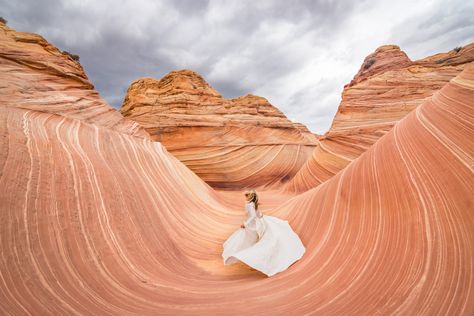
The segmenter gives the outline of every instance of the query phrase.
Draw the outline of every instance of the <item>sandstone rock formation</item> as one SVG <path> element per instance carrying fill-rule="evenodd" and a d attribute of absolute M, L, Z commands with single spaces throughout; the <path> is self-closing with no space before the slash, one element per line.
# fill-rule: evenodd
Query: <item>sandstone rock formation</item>
<path fill-rule="evenodd" d="M 105 126 L 121 132 L 148 138 L 147 133 L 135 122 L 125 119 L 102 99 L 88 80 L 80 64 L 74 60 L 69 55 L 58 50 L 39 35 L 14 31 L 4 24 L 0 23 L 0 82 L 0 102 L 2 106 L 28 109 L 57 114 L 70 118 L 78 119 L 99 126 Z"/>
<path fill-rule="evenodd" d="M 365 151 L 392 128 L 396 122 L 406 115 L 463 70 L 466 65 L 474 60 L 474 43 L 457 50 L 453 50 L 447 53 L 439 54 L 413 62 L 395 45 L 382 46 L 365 59 L 359 71 L 350 84 L 346 85 L 342 94 L 342 100 L 329 131 L 319 139 L 319 144 L 313 152 L 311 157 L 292 180 L 286 184 L 285 190 L 291 192 L 303 192 L 320 184 L 334 175 Z"/>
<path fill-rule="evenodd" d="M 30 77 L 41 77 L 45 68 L 19 68 L 14 77 L 2 77 L 2 90 L 15 92 L 17 103 L 0 104 L 0 313 L 5 314 L 90 314 L 139 315 L 288 314 L 355 315 L 379 314 L 432 315 L 472 315 L 474 311 L 474 220 L 472 211 L 474 202 L 474 65 L 470 65 L 449 83 L 400 121 L 355 161 L 323 184 L 291 199 L 277 208 L 269 208 L 272 201 L 282 198 L 273 192 L 262 192 L 263 211 L 288 220 L 306 246 L 306 255 L 286 271 L 268 278 L 241 265 L 222 266 L 222 243 L 240 223 L 244 215 L 240 200 L 228 201 L 231 195 L 216 192 L 157 143 L 120 127 L 133 126 L 126 120 L 112 126 L 95 114 L 97 106 L 92 102 L 85 104 L 76 116 L 69 113 L 65 100 L 76 100 L 68 105 L 73 108 L 82 100 L 51 90 L 58 103 L 65 105 L 60 111 L 39 100 L 34 109 L 22 106 L 33 100 L 36 84 Z M 0 73 L 15 63 L 15 55 L 4 56 L 0 51 Z M 19 77 L 25 71 L 23 89 L 14 90 Z M 18 46 L 18 55 L 30 46 Z M 38 94 L 47 101 L 46 94 Z"/>
<path fill-rule="evenodd" d="M 149 78 L 140 79 L 132 83 L 127 92 L 121 111 L 125 117 L 135 120 L 149 132 L 153 139 L 161 142 L 174 155 L 210 185 L 220 188 L 269 187 L 289 180 L 301 167 L 310 155 L 317 142 L 317 137 L 301 124 L 293 123 L 286 118 L 284 114 L 274 107 L 264 98 L 252 95 L 231 99 L 225 99 L 198 74 L 189 70 L 172 71 L 160 80 Z"/>

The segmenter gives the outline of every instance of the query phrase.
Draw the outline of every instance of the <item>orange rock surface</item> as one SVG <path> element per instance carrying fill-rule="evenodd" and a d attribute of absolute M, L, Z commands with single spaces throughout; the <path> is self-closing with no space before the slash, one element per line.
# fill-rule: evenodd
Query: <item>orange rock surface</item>
<path fill-rule="evenodd" d="M 198 74 L 189 70 L 172 71 L 160 80 L 149 78 L 140 79 L 132 83 L 127 92 L 121 111 L 124 116 L 136 121 L 148 131 L 154 140 L 159 141 L 175 156 L 210 185 L 219 188 L 272 187 L 288 180 L 297 172 L 309 157 L 317 142 L 317 136 L 309 132 L 304 125 L 290 122 L 284 114 L 274 107 L 264 98 L 252 95 L 231 99 L 225 99 L 216 91 Z"/>
<path fill-rule="evenodd" d="M 31 33 L 16 32 L 0 22 L 0 83 L 0 102 L 1 106 L 20 108 L 58 114 L 70 118 L 77 119 L 100 126 L 108 127 L 121 132 L 142 137 L 149 137 L 145 130 L 133 121 L 125 119 L 102 99 L 88 80 L 80 64 L 66 54 L 61 52 L 39 35 Z"/>
<path fill-rule="evenodd" d="M 366 58 L 359 71 L 349 85 L 345 85 L 342 95 L 342 99 L 330 130 L 319 139 L 319 144 L 313 152 L 311 157 L 291 181 L 286 184 L 285 190 L 291 192 L 303 192 L 320 184 L 333 176 L 370 147 L 382 136 L 392 129 L 395 123 L 405 116 L 462 71 L 466 65 L 474 60 L 474 43 L 464 47 L 458 51 L 454 50 L 447 53 L 439 54 L 413 62 L 396 46 L 392 45 L 382 46 Z"/>
<path fill-rule="evenodd" d="M 175 158 L 159 143 L 120 128 L 131 124 L 126 120 L 112 126 L 93 114 L 96 107 L 90 103 L 81 108 L 80 115 L 71 116 L 66 106 L 60 111 L 39 101 L 36 108 L 24 108 L 23 104 L 35 99 L 28 89 L 28 77 L 43 77 L 44 68 L 27 69 L 22 90 L 15 90 L 20 72 L 10 79 L 2 77 L 1 85 L 5 91 L 16 91 L 17 105 L 0 103 L 0 310 L 1 314 L 188 315 L 287 315 L 291 314 L 344 315 L 402 314 L 407 315 L 472 315 L 474 311 L 474 216 L 472 211 L 474 203 L 474 65 L 471 65 L 399 122 L 369 149 L 335 176 L 316 188 L 296 196 L 270 191 L 261 192 L 262 211 L 288 220 L 306 246 L 306 255 L 286 271 L 269 278 L 243 265 L 223 266 L 221 254 L 223 241 L 234 231 L 245 217 L 241 193 L 215 191 Z M 16 59 L 12 54 L 7 57 L 0 51 L 0 73 Z M 18 55 L 29 47 L 18 47 Z"/>

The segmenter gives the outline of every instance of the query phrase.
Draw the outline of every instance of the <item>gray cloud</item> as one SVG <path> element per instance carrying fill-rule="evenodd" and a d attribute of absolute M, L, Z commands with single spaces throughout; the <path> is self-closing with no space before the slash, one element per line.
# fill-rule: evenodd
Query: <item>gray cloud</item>
<path fill-rule="evenodd" d="M 171 70 L 187 68 L 197 71 L 225 97 L 235 97 L 249 93 L 260 95 L 268 99 L 291 119 L 304 123 L 313 131 L 322 133 L 327 130 L 337 109 L 344 84 L 350 81 L 359 68 L 364 57 L 381 45 L 391 43 L 398 44 L 414 59 L 453 48 L 473 40 L 473 5 L 459 0 L 447 3 L 436 0 L 413 4 L 407 0 L 399 1 L 334 1 L 320 0 L 288 1 L 278 0 L 244 1 L 188 0 L 146 1 L 96 1 L 34 0 L 14 1 L 0 0 L 0 13 L 16 30 L 39 33 L 59 48 L 80 55 L 81 61 L 89 77 L 103 97 L 116 108 L 120 106 L 128 86 L 135 79 L 146 76 L 160 78 Z"/>
<path fill-rule="evenodd" d="M 393 27 L 391 40 L 398 42 L 412 59 L 418 59 L 434 53 L 448 51 L 458 46 L 462 46 L 474 42 L 474 2 L 468 2 L 461 0 L 452 0 L 448 5 L 440 6 L 434 6 L 428 9 L 425 15 L 410 18 Z"/>

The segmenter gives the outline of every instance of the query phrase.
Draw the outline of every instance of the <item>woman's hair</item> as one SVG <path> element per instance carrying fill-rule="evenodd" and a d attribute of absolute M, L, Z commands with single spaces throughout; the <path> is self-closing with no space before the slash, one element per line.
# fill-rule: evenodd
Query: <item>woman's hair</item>
<path fill-rule="evenodd" d="M 252 189 L 252 190 L 246 192 L 245 195 L 247 198 L 249 202 L 254 202 L 255 206 L 255 209 L 258 210 L 258 206 L 259 204 L 258 200 L 258 196 L 255 190 Z"/>

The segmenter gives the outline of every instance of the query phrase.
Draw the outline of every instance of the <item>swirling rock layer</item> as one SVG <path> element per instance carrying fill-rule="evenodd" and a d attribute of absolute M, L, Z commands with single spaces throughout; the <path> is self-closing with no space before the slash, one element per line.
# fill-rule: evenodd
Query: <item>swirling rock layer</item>
<path fill-rule="evenodd" d="M 319 143 L 313 152 L 311 157 L 292 180 L 286 184 L 285 190 L 292 192 L 303 192 L 320 184 L 333 176 L 364 152 L 391 129 L 395 123 L 405 116 L 464 69 L 468 64 L 474 60 L 474 43 L 462 48 L 413 62 L 396 46 L 392 45 L 382 46 L 366 58 L 359 71 L 350 84 L 346 85 L 342 94 L 342 100 L 329 131 L 319 139 Z"/>
<path fill-rule="evenodd" d="M 223 241 L 236 229 L 244 217 L 241 196 L 234 192 L 217 193 L 156 142 L 110 126 L 47 111 L 0 104 L 0 314 L 181 315 L 247 314 L 270 315 L 306 314 L 329 315 L 405 314 L 410 315 L 472 315 L 474 311 L 474 217 L 472 212 L 474 201 L 474 69 L 472 65 L 400 121 L 368 150 L 341 172 L 318 187 L 293 198 L 270 191 L 261 193 L 263 212 L 288 220 L 306 246 L 306 255 L 286 271 L 269 278 L 243 265 L 223 266 L 221 254 Z"/>
<path fill-rule="evenodd" d="M 197 73 L 187 70 L 171 72 L 160 80 L 145 78 L 135 81 L 129 88 L 121 110 L 125 117 L 135 120 L 149 132 L 153 139 L 161 142 L 174 155 L 210 185 L 220 188 L 265 187 L 275 186 L 292 178 L 311 154 L 317 142 L 317 137 L 300 124 L 290 122 L 278 109 L 274 107 L 264 98 L 252 95 L 231 99 L 225 99 L 216 91 Z"/>
<path fill-rule="evenodd" d="M 108 127 L 121 132 L 142 137 L 148 137 L 147 133 L 135 122 L 125 119 L 102 99 L 88 80 L 80 64 L 71 58 L 67 53 L 63 53 L 56 48 L 39 35 L 14 31 L 0 22 L 0 83 L 0 105 L 8 107 L 14 107 L 58 114 L 67 117 L 81 120 L 95 125 Z"/>

